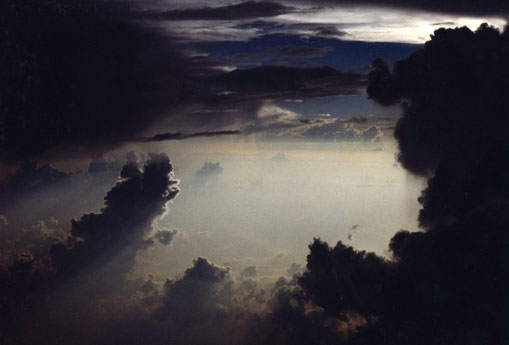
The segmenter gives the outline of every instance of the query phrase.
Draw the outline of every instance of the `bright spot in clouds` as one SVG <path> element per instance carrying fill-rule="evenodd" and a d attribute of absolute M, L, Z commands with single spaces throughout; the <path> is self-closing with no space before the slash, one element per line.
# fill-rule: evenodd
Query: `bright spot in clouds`
<path fill-rule="evenodd" d="M 304 36 L 317 36 L 317 25 L 325 25 L 337 28 L 338 32 L 346 33 L 339 36 L 331 35 L 327 37 L 335 39 L 377 42 L 424 43 L 437 28 L 442 27 L 452 28 L 466 26 L 475 31 L 483 22 L 501 29 L 506 25 L 507 21 L 501 18 L 491 16 L 473 17 L 451 14 L 443 14 L 414 10 L 361 6 L 351 7 L 347 6 L 319 7 L 300 6 L 296 7 L 296 11 L 274 17 L 236 20 L 173 20 L 154 24 L 163 28 L 182 38 L 192 41 L 247 41 L 253 38 L 271 34 L 292 34 Z M 243 26 L 253 22 L 270 24 L 262 28 Z"/>
<path fill-rule="evenodd" d="M 289 24 L 318 24 L 337 25 L 338 29 L 348 33 L 340 38 L 344 40 L 357 40 L 377 42 L 387 42 L 422 43 L 429 39 L 429 35 L 433 33 L 438 27 L 448 27 L 467 26 L 474 31 L 484 22 L 501 29 L 507 24 L 503 18 L 489 17 L 468 17 L 449 14 L 440 14 L 414 10 L 400 10 L 387 8 L 367 7 L 323 7 L 310 10 L 303 10 L 279 16 L 273 20 Z M 299 33 L 303 35 L 314 33 L 302 28 Z"/>

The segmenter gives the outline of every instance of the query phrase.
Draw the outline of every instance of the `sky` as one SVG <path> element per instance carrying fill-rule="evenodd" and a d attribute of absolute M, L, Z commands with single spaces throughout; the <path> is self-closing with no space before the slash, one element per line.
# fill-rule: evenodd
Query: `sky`
<path fill-rule="evenodd" d="M 292 1 L 54 0 L 8 0 L 0 5 L 0 326 L 0 344 L 141 344 L 158 345 L 275 344 L 403 345 L 504 344 L 509 340 L 509 260 L 509 188 L 508 131 L 509 123 L 509 5 L 505 1 L 365 0 Z"/>

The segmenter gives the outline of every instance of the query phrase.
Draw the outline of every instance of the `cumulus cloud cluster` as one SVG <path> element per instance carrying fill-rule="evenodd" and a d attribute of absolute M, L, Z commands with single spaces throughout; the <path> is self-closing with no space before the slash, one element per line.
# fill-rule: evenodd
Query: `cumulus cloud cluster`
<path fill-rule="evenodd" d="M 43 256 L 37 258 L 31 253 L 19 253 L 15 260 L 3 267 L 0 274 L 2 283 L 1 304 L 2 313 L 1 336 L 15 343 L 20 335 L 16 333 L 19 327 L 25 327 L 24 321 L 26 316 L 39 312 L 58 315 L 56 322 L 63 316 L 58 313 L 65 311 L 67 307 L 59 303 L 61 297 L 67 295 L 66 289 L 71 290 L 73 285 L 86 290 L 91 304 L 105 293 L 111 292 L 112 286 L 119 284 L 124 278 L 124 274 L 130 270 L 135 260 L 138 251 L 146 248 L 153 220 L 165 212 L 167 202 L 175 198 L 178 192 L 175 181 L 172 177 L 172 167 L 167 156 L 163 154 L 150 154 L 143 167 L 135 166 L 130 176 L 123 176 L 116 186 L 109 191 L 104 200 L 105 205 L 100 213 L 85 214 L 78 220 L 73 220 L 70 234 L 64 234 L 65 239 L 45 249 L 50 253 L 49 259 Z M 169 243 L 175 232 L 159 231 L 153 236 L 162 243 Z M 39 329 L 31 329 L 27 339 L 38 334 Z M 44 222 L 41 226 L 41 232 L 48 232 Z M 77 300 L 75 308 L 83 308 Z M 50 344 L 55 340 L 50 338 L 45 341 Z M 131 161 L 125 166 L 137 164 Z M 48 322 L 56 321 L 49 318 Z"/>
<path fill-rule="evenodd" d="M 303 139 L 307 141 L 342 142 L 357 143 L 380 144 L 384 135 L 384 129 L 389 130 L 394 126 L 395 120 L 389 117 L 380 117 L 376 116 L 344 118 L 337 118 L 321 117 L 314 119 L 302 119 L 300 115 L 290 110 L 275 105 L 270 103 L 266 103 L 258 110 L 257 120 L 246 126 L 243 131 L 247 134 L 256 134 L 259 138 L 268 140 L 282 138 L 289 140 Z"/>

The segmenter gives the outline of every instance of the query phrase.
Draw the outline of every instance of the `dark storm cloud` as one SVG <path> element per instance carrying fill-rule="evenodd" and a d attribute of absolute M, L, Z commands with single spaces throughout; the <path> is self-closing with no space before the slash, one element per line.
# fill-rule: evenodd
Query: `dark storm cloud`
<path fill-rule="evenodd" d="M 0 10 L 3 47 L 0 89 L 2 104 L 0 115 L 0 159 L 19 161 L 38 158 L 44 154 L 62 155 L 77 154 L 88 155 L 110 149 L 134 138 L 153 133 L 153 125 L 164 118 L 172 132 L 141 139 L 147 141 L 170 140 L 231 133 L 205 133 L 211 131 L 220 131 L 239 120 L 234 113 L 219 117 L 189 117 L 188 108 L 213 105 L 218 106 L 300 94 L 304 97 L 327 94 L 356 93 L 363 84 L 362 77 L 329 69 L 303 69 L 279 68 L 225 73 L 220 71 L 221 64 L 209 57 L 193 57 L 184 55 L 185 48 L 168 34 L 164 34 L 146 26 L 130 21 L 132 10 L 123 2 L 113 4 L 91 0 L 80 2 L 41 2 L 30 0 L 22 4 L 16 1 L 7 1 Z M 275 3 L 244 3 L 232 8 L 246 11 L 252 7 L 288 9 Z M 235 96 L 224 96 L 223 91 L 237 92 Z M 189 135 L 179 131 L 200 132 Z"/>
<path fill-rule="evenodd" d="M 85 149 L 116 145 L 120 140 L 133 136 L 166 112 L 184 94 L 193 62 L 185 59 L 170 39 L 126 20 L 129 9 L 126 3 L 110 3 L 91 0 L 83 1 L 9 1 L 3 1 L 0 10 L 0 31 L 2 43 L 0 90 L 1 97 L 0 126 L 0 144 L 1 158 L 18 160 L 33 157 L 52 149 Z"/>
<path fill-rule="evenodd" d="M 299 280 L 300 284 L 318 306 L 322 307 L 330 314 L 345 319 L 350 312 L 357 312 L 366 315 L 378 312 L 379 294 L 382 288 L 382 284 L 389 273 L 390 265 L 383 259 L 374 254 L 361 251 L 357 252 L 350 247 L 345 246 L 340 243 L 332 249 L 325 243 L 316 239 L 310 246 L 310 253 L 307 259 L 307 269 Z"/>
<path fill-rule="evenodd" d="M 439 29 L 423 49 L 396 64 L 392 73 L 380 59 L 374 63 L 367 94 L 384 104 L 401 102 L 405 111 L 396 128 L 395 134 L 401 153 L 399 159 L 409 171 L 429 177 L 428 186 L 420 200 L 423 206 L 419 219 L 424 231 L 416 232 L 400 231 L 392 238 L 389 248 L 395 259 L 387 261 L 373 254 L 358 251 L 340 242 L 333 248 L 316 239 L 310 246 L 307 269 L 299 280 L 299 285 L 305 295 L 328 314 L 341 318 L 354 313 L 362 316 L 363 322 L 349 338 L 348 344 L 459 344 L 484 342 L 488 344 L 507 343 L 509 334 L 505 325 L 509 319 L 508 301 L 509 267 L 506 256 L 509 245 L 509 220 L 506 215 L 509 208 L 508 177 L 507 126 L 509 116 L 507 79 L 509 62 L 508 35 L 482 25 L 475 33 L 464 27 L 452 30 Z"/>
<path fill-rule="evenodd" d="M 230 5 L 211 7 L 192 8 L 163 11 L 150 11 L 137 13 L 137 17 L 162 20 L 231 20 L 250 19 L 262 17 L 273 17 L 291 12 L 295 9 L 277 2 L 263 1 L 247 1 Z"/>
<path fill-rule="evenodd" d="M 507 184 L 505 176 L 509 173 L 507 133 L 508 129 L 507 120 L 509 108 L 507 78 L 509 74 L 509 34 L 500 32 L 483 25 L 475 33 L 466 28 L 436 30 L 432 40 L 426 43 L 425 48 L 395 65 L 392 73 L 382 61 L 376 62 L 369 78 L 368 95 L 375 100 L 385 104 L 403 101 L 404 115 L 398 122 L 394 133 L 400 148 L 399 159 L 405 168 L 415 174 L 429 176 L 434 174 L 420 200 L 424 207 L 420 217 L 421 225 L 432 225 L 438 222 L 448 222 L 462 216 L 492 193 L 507 193 Z"/>
<path fill-rule="evenodd" d="M 240 126 L 241 133 L 246 134 L 245 127 L 259 121 L 258 113 L 266 101 L 285 99 L 302 99 L 330 95 L 343 95 L 362 94 L 366 81 L 366 76 L 358 73 L 342 72 L 330 67 L 300 68 L 281 66 L 263 66 L 249 69 L 239 69 L 204 79 L 204 84 L 209 85 L 208 94 L 202 93 L 194 101 L 202 105 L 189 116 L 182 120 L 185 124 L 214 131 L 219 128 L 233 125 Z M 213 122 L 210 115 L 214 113 Z"/>

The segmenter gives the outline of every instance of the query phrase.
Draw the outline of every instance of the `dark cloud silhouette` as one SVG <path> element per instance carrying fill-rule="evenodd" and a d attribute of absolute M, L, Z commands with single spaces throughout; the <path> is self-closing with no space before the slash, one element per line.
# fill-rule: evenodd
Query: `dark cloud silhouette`
<path fill-rule="evenodd" d="M 435 175 L 430 181 L 420 200 L 424 207 L 420 216 L 421 224 L 427 226 L 452 221 L 464 215 L 493 193 L 507 195 L 507 185 L 505 178 L 509 170 L 509 164 L 505 158 L 508 152 L 506 138 L 509 89 L 507 85 L 509 55 L 508 48 L 509 36 L 483 24 L 475 33 L 466 28 L 436 30 L 431 41 L 427 42 L 424 49 L 395 65 L 393 73 L 389 71 L 382 61 L 377 61 L 369 78 L 371 82 L 367 92 L 370 97 L 385 104 L 403 101 L 404 115 L 398 122 L 394 134 L 399 144 L 399 159 L 405 168 L 415 174 L 426 176 Z"/>
<path fill-rule="evenodd" d="M 436 22 L 438 23 L 433 23 L 430 25 L 435 26 L 452 26 L 457 24 L 454 22 Z"/>
<path fill-rule="evenodd" d="M 67 244 L 61 243 L 55 245 L 51 248 L 52 262 L 62 271 L 71 273 L 95 266 L 107 260 L 120 257 L 122 264 L 129 268 L 136 255 L 137 250 L 143 248 L 152 223 L 155 217 L 161 215 L 166 209 L 167 202 L 175 198 L 179 191 L 176 186 L 177 182 L 170 178 L 173 168 L 165 154 L 150 154 L 148 159 L 143 169 L 118 183 L 105 197 L 105 206 L 98 215 L 93 213 L 83 215 L 81 219 L 72 221 L 71 236 Z M 171 240 L 168 236 L 155 234 L 155 238 L 161 241 Z"/>
<path fill-rule="evenodd" d="M 177 98 L 185 95 L 185 86 L 192 61 L 184 58 L 172 44 L 169 38 L 128 21 L 129 8 L 126 2 L 80 1 L 41 1 L 28 0 L 22 2 L 7 0 L 0 7 L 0 15 L 2 44 L 0 90 L 2 101 L 0 115 L 1 131 L 0 144 L 1 158 L 18 160 L 34 157 L 49 150 L 69 149 L 69 145 L 76 149 L 74 153 L 93 147 L 106 147 L 117 144 L 120 140 L 134 136 L 167 111 Z"/>
<path fill-rule="evenodd" d="M 203 258 L 199 258 L 194 261 L 193 267 L 187 269 L 184 275 L 181 279 L 166 281 L 164 288 L 165 290 L 162 305 L 157 312 L 158 317 L 164 319 L 171 319 L 183 324 L 208 321 L 219 321 L 225 317 L 232 302 L 232 295 L 233 281 L 231 280 L 229 268 L 222 267 L 209 263 L 207 259 Z"/>
<path fill-rule="evenodd" d="M 95 154 L 147 134 L 156 121 L 169 117 L 165 123 L 176 131 L 147 138 L 141 137 L 141 142 L 189 138 L 201 136 L 234 134 L 235 131 L 218 132 L 237 122 L 237 114 L 228 113 L 223 119 L 187 116 L 186 108 L 192 104 L 223 106 L 274 97 L 285 97 L 290 94 L 306 97 L 329 94 L 356 93 L 363 84 L 360 76 L 330 70 L 269 68 L 254 71 L 220 72 L 221 65 L 209 58 L 185 56 L 181 41 L 177 43 L 171 36 L 133 19 L 133 10 L 127 2 L 81 1 L 47 1 L 43 3 L 33 0 L 22 2 L 9 0 L 0 6 L 0 17 L 3 47 L 0 92 L 2 103 L 0 114 L 0 157 L 2 161 L 36 159 L 43 155 L 88 155 Z M 266 14 L 268 9 L 287 11 L 287 6 L 261 1 L 225 6 L 221 12 L 255 14 L 253 7 Z M 183 128 L 191 134 L 177 131 Z M 226 95 L 229 90 L 235 94 Z"/>
<path fill-rule="evenodd" d="M 60 333 L 59 337 L 74 337 L 53 328 L 61 328 L 63 323 L 74 329 L 74 318 L 66 318 L 69 312 L 79 310 L 83 314 L 95 313 L 94 307 L 116 289 L 116 293 L 119 297 L 129 290 L 124 274 L 130 270 L 139 250 L 146 248 L 148 236 L 153 220 L 165 211 L 167 202 L 175 198 L 177 193 L 176 182 L 172 177 L 172 167 L 166 154 L 149 154 L 143 168 L 139 168 L 138 173 L 122 178 L 108 193 L 105 198 L 105 206 L 100 213 L 85 214 L 81 219 L 72 221 L 71 233 L 58 243 L 46 248 L 52 255 L 47 257 L 34 256 L 30 253 L 21 253 L 10 263 L 5 263 L 0 269 L 0 308 L 2 312 L 0 327 L 0 338 L 8 343 L 29 343 L 46 331 L 45 339 L 51 339 L 54 331 Z M 160 230 L 154 234 L 152 241 L 156 240 L 162 244 L 169 244 L 177 231 Z M 20 328 L 26 330 L 31 321 L 42 324 L 39 328 L 30 326 L 28 332 L 19 332 Z M 88 302 L 83 303 L 83 295 Z M 47 319 L 40 315 L 48 315 Z M 45 232 L 50 230 L 40 229 Z"/>
<path fill-rule="evenodd" d="M 181 133 L 179 132 L 158 134 L 148 138 L 139 138 L 133 139 L 133 141 L 146 142 L 154 142 L 172 140 L 181 140 L 190 138 L 203 137 L 227 136 L 230 135 L 238 135 L 242 132 L 238 130 L 226 130 L 224 131 L 198 132 L 194 133 Z"/>
<path fill-rule="evenodd" d="M 323 36 L 328 37 L 330 36 L 335 37 L 339 37 L 347 35 L 347 32 L 340 30 L 336 27 L 332 26 L 327 26 L 323 27 L 318 27 L 317 30 L 318 30 L 316 34 L 319 36 Z"/>
<path fill-rule="evenodd" d="M 307 269 L 299 280 L 300 284 L 317 305 L 324 308 L 330 314 L 345 320 L 349 313 L 356 312 L 366 315 L 378 312 L 379 294 L 383 286 L 382 284 L 389 273 L 390 266 L 388 262 L 372 253 L 368 253 L 361 251 L 357 252 L 350 247 L 345 246 L 340 242 L 332 249 L 326 243 L 316 239 L 310 246 L 310 253 L 307 259 Z"/>
<path fill-rule="evenodd" d="M 508 165 L 506 137 L 508 112 L 506 79 L 509 54 L 506 34 L 483 25 L 475 33 L 465 28 L 451 30 L 439 29 L 422 49 L 396 64 L 392 73 L 380 59 L 373 64 L 368 93 L 374 99 L 387 104 L 401 101 L 405 111 L 396 128 L 395 134 L 401 153 L 399 159 L 410 172 L 429 177 L 428 186 L 420 200 L 423 206 L 419 219 L 424 232 L 399 231 L 392 239 L 389 247 L 394 257 L 390 262 L 373 254 L 355 250 L 339 242 L 332 248 L 318 239 L 311 244 L 306 270 L 299 279 L 299 285 L 306 299 L 310 299 L 327 314 L 344 320 L 354 314 L 361 317 L 359 327 L 348 337 L 347 344 L 454 344 L 477 343 L 496 344 L 508 342 L 509 333 L 505 325 L 509 319 L 508 264 L 505 258 L 509 245 L 509 220 L 505 215 L 509 206 L 506 178 Z"/>
<path fill-rule="evenodd" d="M 249 19 L 265 17 L 272 17 L 288 13 L 295 9 L 277 2 L 265 1 L 246 1 L 244 2 L 223 6 L 211 7 L 189 8 L 164 11 L 147 11 L 135 13 L 137 17 L 161 20 L 230 20 Z"/>

